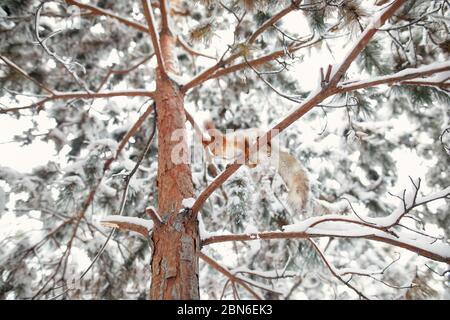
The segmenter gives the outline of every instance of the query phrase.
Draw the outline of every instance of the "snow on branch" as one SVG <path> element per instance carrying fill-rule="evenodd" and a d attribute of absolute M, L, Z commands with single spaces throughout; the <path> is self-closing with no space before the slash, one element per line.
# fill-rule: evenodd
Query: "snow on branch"
<path fill-rule="evenodd" d="M 450 193 L 450 186 L 438 192 L 429 195 L 424 197 L 420 197 L 418 193 L 421 185 L 421 180 L 419 179 L 415 180 L 411 179 L 412 186 L 410 190 L 404 190 L 401 196 L 393 195 L 395 197 L 399 199 L 399 204 L 395 210 L 389 216 L 385 217 L 379 217 L 375 218 L 367 217 L 361 218 L 364 222 L 375 225 L 379 227 L 387 229 L 392 227 L 399 223 L 402 218 L 413 209 L 426 203 L 440 199 L 449 199 Z"/>
<path fill-rule="evenodd" d="M 439 62 L 417 68 L 409 68 L 394 74 L 385 76 L 377 77 L 371 79 L 355 81 L 348 81 L 338 84 L 338 88 L 340 92 L 347 92 L 359 89 L 381 85 L 385 85 L 397 83 L 401 83 L 408 84 L 407 79 L 408 80 L 416 79 L 416 81 L 409 84 L 434 86 L 441 87 L 450 86 L 450 82 L 446 82 L 450 76 L 449 72 L 450 70 L 450 62 Z M 431 75 L 435 75 L 433 78 L 417 79 L 423 77 Z"/>
<path fill-rule="evenodd" d="M 147 237 L 149 233 L 153 228 L 154 223 L 150 220 L 134 217 L 128 217 L 116 215 L 105 216 L 105 217 L 101 219 L 100 224 L 105 227 L 113 228 L 117 228 L 123 230 L 133 231 L 139 233 L 145 237 Z"/>
<path fill-rule="evenodd" d="M 442 242 L 422 236 L 409 232 L 396 232 L 395 236 L 388 232 L 380 230 L 369 225 L 364 226 L 355 224 L 355 220 L 339 221 L 333 221 L 333 217 L 327 216 L 323 216 L 320 222 L 322 227 L 309 227 L 302 231 L 298 231 L 299 225 L 290 225 L 284 227 L 284 231 L 262 232 L 241 234 L 223 235 L 217 235 L 203 239 L 203 245 L 207 245 L 215 243 L 234 241 L 268 240 L 283 239 L 305 239 L 323 237 L 358 238 L 382 242 L 406 249 L 433 260 L 441 262 L 450 263 L 450 245 Z"/>
<path fill-rule="evenodd" d="M 260 239 L 275 239 L 298 238 L 308 239 L 316 237 L 329 237 L 360 238 L 382 242 L 406 249 L 433 260 L 450 263 L 450 245 L 434 237 L 413 229 L 407 228 L 400 224 L 400 220 L 414 208 L 439 199 L 449 199 L 450 193 L 450 186 L 440 191 L 424 197 L 419 196 L 420 180 L 411 180 L 413 186 L 411 190 L 403 192 L 402 196 L 397 196 L 401 202 L 396 209 L 388 216 L 375 218 L 357 215 L 353 216 L 333 214 L 308 218 L 299 223 L 284 226 L 283 231 L 225 235 L 212 235 L 202 239 L 204 245 L 220 242 L 233 241 L 246 241 Z"/>

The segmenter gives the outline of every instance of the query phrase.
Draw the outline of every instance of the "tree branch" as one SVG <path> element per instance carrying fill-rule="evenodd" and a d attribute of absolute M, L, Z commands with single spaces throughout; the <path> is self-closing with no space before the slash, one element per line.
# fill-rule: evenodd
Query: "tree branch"
<path fill-rule="evenodd" d="M 7 58 L 1 55 L 0 54 L 0 59 L 3 61 L 10 67 L 14 70 L 16 71 L 27 79 L 31 81 L 38 86 L 38 87 L 51 94 L 54 94 L 54 91 L 45 85 L 35 79 L 27 74 L 28 73 Z"/>
<path fill-rule="evenodd" d="M 159 7 L 161 14 L 161 28 L 162 32 L 170 32 L 169 23 L 168 21 L 170 17 L 169 16 L 170 13 L 167 11 L 170 11 L 169 4 L 169 0 L 160 0 L 160 4 Z"/>
<path fill-rule="evenodd" d="M 153 224 L 151 220 L 134 217 L 111 215 L 112 216 L 107 216 L 101 219 L 100 224 L 105 227 L 113 228 L 117 228 L 122 230 L 133 231 L 138 233 L 142 235 L 147 238 L 148 234 L 153 228 Z"/>
<path fill-rule="evenodd" d="M 403 242 L 388 234 L 379 234 L 372 232 L 368 232 L 364 234 L 356 235 L 344 235 L 336 229 L 334 232 L 330 231 L 326 233 L 294 232 L 284 232 L 280 231 L 245 234 L 221 235 L 213 236 L 203 240 L 202 245 L 209 245 L 214 243 L 218 243 L 234 241 L 270 240 L 285 239 L 304 239 L 324 237 L 353 238 L 360 238 L 389 244 L 406 249 L 415 253 L 433 260 L 450 264 L 450 254 L 446 254 L 442 255 L 434 251 L 427 249 L 428 245 L 421 246 L 420 244 L 414 244 L 406 242 Z"/>
<path fill-rule="evenodd" d="M 401 81 L 400 83 L 401 85 L 416 86 L 435 87 L 443 90 L 447 92 L 449 92 L 450 88 L 450 82 L 434 81 L 432 79 L 428 80 L 429 79 L 426 79 L 422 80 L 413 80 Z"/>
<path fill-rule="evenodd" d="M 238 283 L 245 289 L 255 298 L 258 300 L 262 300 L 262 297 L 258 294 L 245 282 L 233 274 L 214 260 L 201 252 L 196 252 L 199 257 L 213 268 L 218 271 L 224 275 L 233 283 Z"/>
<path fill-rule="evenodd" d="M 137 63 L 128 68 L 122 69 L 116 69 L 110 68 L 107 73 L 105 77 L 104 77 L 96 91 L 96 92 L 100 91 L 112 75 L 117 74 L 121 75 L 125 75 L 136 69 L 140 66 L 151 60 L 151 59 L 154 55 L 154 52 Z"/>
<path fill-rule="evenodd" d="M 94 92 L 54 92 L 54 94 L 50 96 L 47 96 L 39 101 L 28 106 L 11 108 L 5 109 L 0 109 L 0 113 L 14 112 L 26 109 L 31 109 L 36 107 L 40 108 L 47 102 L 55 100 L 80 99 L 108 98 L 122 96 L 129 97 L 133 97 L 137 96 L 153 98 L 155 93 L 151 91 L 143 90 L 128 90 L 124 91 L 116 91 Z"/>
<path fill-rule="evenodd" d="M 147 30 L 150 34 L 152 43 L 157 59 L 158 65 L 165 74 L 164 58 L 163 60 L 163 58 L 161 50 L 159 38 L 156 26 L 152 8 L 148 1 L 149 0 L 141 0 L 144 12 L 145 17 L 148 25 L 148 30 Z"/>
<path fill-rule="evenodd" d="M 228 74 L 237 72 L 250 66 L 256 67 L 275 60 L 288 54 L 293 53 L 299 50 L 313 45 L 321 41 L 321 38 L 314 38 L 299 44 L 295 44 L 286 48 L 279 50 L 273 52 L 264 56 L 251 60 L 245 61 L 241 63 L 219 70 L 215 72 L 209 77 L 204 81 L 217 78 Z M 188 87 L 189 83 L 185 85 Z"/>
<path fill-rule="evenodd" d="M 232 62 L 241 56 L 239 52 L 229 56 L 228 58 L 224 59 L 224 57 L 217 63 L 196 76 L 182 88 L 182 92 L 186 92 L 190 89 L 201 84 L 211 78 L 208 78 L 221 68 Z M 292 4 L 286 8 L 277 13 L 271 18 L 264 23 L 257 29 L 255 30 L 246 42 L 248 46 L 249 45 L 253 44 L 259 36 L 290 12 L 296 9 L 298 5 L 303 1 L 301 0 L 294 0 Z M 287 50 L 280 50 L 282 54 L 273 58 L 272 60 L 276 59 L 276 58 L 285 54 Z M 237 70 L 241 70 L 247 64 L 241 64 L 241 68 Z M 235 72 L 232 68 L 229 72 Z M 228 52 L 229 48 L 224 55 Z"/>
<path fill-rule="evenodd" d="M 114 19 L 128 26 L 143 32 L 149 32 L 148 28 L 144 25 L 126 18 L 121 17 L 116 14 L 98 7 L 80 2 L 75 0 L 66 0 L 67 4 L 74 5 L 82 9 L 84 9 L 88 10 L 94 14 L 96 15 L 100 15 L 109 17 Z"/>
<path fill-rule="evenodd" d="M 297 43 L 287 48 L 275 51 L 271 53 L 261 57 L 227 67 L 221 70 L 220 69 L 228 63 L 225 61 L 220 61 L 215 65 L 196 76 L 182 87 L 182 91 L 186 92 L 192 88 L 200 85 L 208 80 L 217 78 L 247 68 L 249 64 L 254 67 L 264 64 L 286 55 L 286 54 L 295 52 L 302 48 L 310 46 L 322 40 L 319 38 L 313 38 L 315 39 L 310 39 L 300 44 Z"/>
<path fill-rule="evenodd" d="M 199 56 L 207 58 L 213 60 L 217 60 L 217 58 L 203 53 L 196 50 L 191 47 L 183 40 L 181 36 L 178 36 L 177 39 L 178 42 L 184 50 L 193 56 Z"/>
<path fill-rule="evenodd" d="M 302 238 L 309 239 L 313 237 L 329 237 L 362 238 L 383 242 L 407 249 L 434 260 L 449 263 L 450 261 L 450 246 L 446 243 L 436 243 L 437 239 L 433 237 L 432 242 L 429 241 L 430 236 L 409 228 L 406 229 L 420 235 L 423 239 L 417 238 L 412 238 L 406 233 L 399 231 L 394 232 L 391 228 L 398 226 L 403 227 L 399 223 L 402 218 L 411 210 L 416 207 L 440 199 L 446 199 L 450 194 L 450 186 L 440 191 L 424 197 L 418 197 L 418 193 L 420 186 L 420 180 L 416 181 L 410 179 L 415 189 L 407 194 L 405 190 L 403 197 L 399 197 L 402 203 L 399 207 L 392 212 L 389 216 L 373 218 L 367 217 L 362 218 L 355 213 L 356 217 L 329 214 L 329 215 L 311 217 L 297 224 L 284 226 L 282 232 L 268 232 L 240 235 L 225 235 L 213 236 L 203 240 L 203 244 L 209 244 L 217 242 L 232 241 L 240 241 L 260 239 L 269 239 Z"/>
<path fill-rule="evenodd" d="M 369 300 L 371 300 L 369 298 L 365 296 L 362 292 L 357 289 L 347 281 L 346 282 L 335 268 L 327 259 L 322 251 L 317 244 L 313 240 L 309 239 L 308 239 L 311 244 L 312 244 L 316 251 L 319 255 L 324 263 L 327 267 L 333 276 L 335 277 L 342 283 L 358 294 L 358 295 L 364 299 Z"/>
<path fill-rule="evenodd" d="M 295 0 L 293 1 L 292 1 L 291 5 L 282 10 L 274 15 L 269 19 L 262 24 L 258 29 L 254 31 L 247 41 L 248 45 L 254 43 L 259 36 L 289 13 L 292 11 L 296 10 L 303 0 Z"/>

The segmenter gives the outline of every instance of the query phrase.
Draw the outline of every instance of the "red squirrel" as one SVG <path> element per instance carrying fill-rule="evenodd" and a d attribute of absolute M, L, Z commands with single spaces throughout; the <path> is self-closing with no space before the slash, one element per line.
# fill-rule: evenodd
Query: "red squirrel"
<path fill-rule="evenodd" d="M 283 151 L 272 141 L 257 149 L 257 151 L 250 155 L 249 160 L 246 164 L 248 167 L 253 168 L 263 161 L 267 161 L 276 168 L 278 173 L 283 180 L 288 190 L 288 204 L 291 209 L 300 214 L 306 217 L 334 213 L 341 213 L 347 209 L 347 204 L 341 203 L 332 204 L 326 201 L 315 199 L 311 194 L 310 181 L 306 170 L 301 163 L 301 162 L 288 152 Z M 264 131 L 257 129 L 245 129 L 228 132 L 225 134 L 218 130 L 211 121 L 205 121 L 204 126 L 210 136 L 209 141 L 203 141 L 203 145 L 209 149 L 214 156 L 232 160 L 236 159 L 244 153 L 247 155 L 251 146 L 256 142 L 258 137 L 265 135 Z"/>

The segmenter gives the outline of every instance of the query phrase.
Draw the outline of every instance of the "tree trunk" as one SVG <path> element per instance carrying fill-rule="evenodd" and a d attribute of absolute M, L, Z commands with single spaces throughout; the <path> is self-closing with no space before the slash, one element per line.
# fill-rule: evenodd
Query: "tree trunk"
<path fill-rule="evenodd" d="M 152 255 L 152 279 L 150 293 L 150 299 L 199 299 L 198 266 L 198 258 L 196 254 L 200 244 L 197 219 L 183 212 L 181 203 L 183 199 L 195 197 L 190 164 L 186 162 L 179 163 L 171 156 L 181 149 L 187 152 L 188 148 L 186 140 L 184 97 L 177 86 L 164 72 L 160 66 L 157 71 L 157 87 L 155 99 L 158 117 L 157 125 L 158 133 L 158 175 L 157 179 L 158 201 L 158 211 L 164 223 L 159 227 L 155 227 L 152 237 L 153 246 Z M 161 49 L 164 60 L 165 70 L 169 73 L 178 74 L 177 62 L 174 53 L 176 40 L 169 30 L 163 26 L 160 36 Z"/>

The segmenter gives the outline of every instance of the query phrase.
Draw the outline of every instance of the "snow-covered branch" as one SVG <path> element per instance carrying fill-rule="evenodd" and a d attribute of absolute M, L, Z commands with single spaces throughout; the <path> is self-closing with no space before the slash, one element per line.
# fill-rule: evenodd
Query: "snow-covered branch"
<path fill-rule="evenodd" d="M 348 81 L 338 84 L 338 88 L 340 92 L 347 92 L 359 89 L 371 87 L 379 85 L 386 85 L 398 83 L 409 84 L 434 86 L 441 87 L 450 86 L 450 82 L 446 82 L 449 78 L 450 62 L 435 63 L 417 68 L 406 69 L 394 74 L 365 80 L 354 81 Z M 421 77 L 429 76 L 430 75 L 437 75 L 430 78 L 421 79 Z M 406 80 L 411 80 L 415 78 L 415 82 L 409 82 Z"/>
<path fill-rule="evenodd" d="M 215 243 L 234 241 L 268 240 L 281 239 L 305 239 L 323 237 L 352 238 L 359 238 L 381 242 L 389 244 L 406 249 L 433 260 L 448 263 L 450 263 L 450 245 L 434 240 L 409 232 L 396 232 L 395 236 L 388 232 L 373 228 L 369 225 L 366 226 L 356 225 L 350 221 L 341 222 L 330 220 L 329 216 L 325 216 L 321 222 L 322 227 L 308 227 L 305 231 L 300 231 L 299 225 L 290 225 L 284 227 L 284 231 L 280 231 L 253 233 L 225 235 L 218 235 L 212 236 L 203 240 L 203 245 L 207 245 Z"/>
<path fill-rule="evenodd" d="M 411 178 L 412 186 L 410 190 L 404 190 L 402 196 L 394 196 L 399 198 L 399 204 L 395 210 L 389 216 L 385 217 L 380 217 L 374 218 L 368 217 L 360 218 L 366 223 L 371 224 L 380 228 L 388 229 L 398 224 L 403 217 L 413 209 L 417 207 L 436 200 L 448 198 L 450 195 L 450 186 L 440 191 L 424 197 L 420 197 L 418 193 L 421 185 L 421 180 L 419 179 L 415 181 Z"/>
<path fill-rule="evenodd" d="M 376 218 L 333 214 L 308 218 L 300 223 L 284 226 L 282 232 L 267 232 L 244 234 L 211 235 L 203 239 L 204 245 L 220 242 L 233 241 L 244 241 L 262 239 L 275 239 L 298 238 L 308 239 L 318 237 L 362 238 L 386 243 L 412 251 L 433 260 L 450 263 L 450 244 L 441 242 L 436 238 L 422 233 L 413 229 L 398 230 L 402 227 L 399 223 L 402 218 L 414 208 L 439 199 L 447 199 L 450 195 L 450 186 L 443 190 L 427 196 L 421 197 L 418 194 L 420 186 L 420 180 L 413 181 L 413 190 L 406 192 L 400 197 L 401 203 L 389 216 Z"/>
<path fill-rule="evenodd" d="M 116 215 L 109 215 L 111 216 L 106 216 L 100 221 L 101 225 L 106 227 L 113 228 L 117 228 L 123 230 L 133 231 L 138 233 L 146 237 L 147 237 L 149 233 L 153 228 L 153 223 L 151 220 L 134 217 L 128 217 Z"/>

